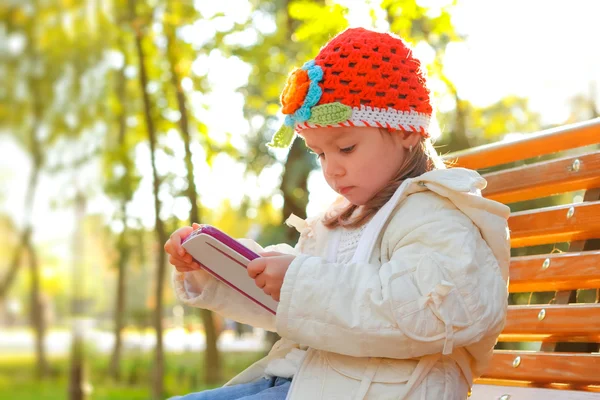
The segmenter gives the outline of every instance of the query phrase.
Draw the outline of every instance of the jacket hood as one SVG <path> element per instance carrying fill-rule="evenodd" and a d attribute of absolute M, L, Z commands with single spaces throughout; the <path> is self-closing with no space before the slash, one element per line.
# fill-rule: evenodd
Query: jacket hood
<path fill-rule="evenodd" d="M 469 217 L 478 228 L 483 238 L 490 247 L 498 261 L 505 281 L 508 279 L 508 269 L 510 261 L 510 235 L 507 220 L 510 215 L 510 208 L 502 203 L 482 197 L 480 192 L 486 187 L 487 182 L 478 172 L 463 168 L 451 168 L 431 171 L 411 180 L 405 189 L 406 195 L 428 189 L 449 200 L 462 212 Z M 397 191 L 402 191 L 400 187 Z"/>
<path fill-rule="evenodd" d="M 502 203 L 482 197 L 481 192 L 487 185 L 486 180 L 476 171 L 463 168 L 450 168 L 429 171 L 417 177 L 406 179 L 398 188 L 392 197 L 376 214 L 368 223 L 359 243 L 353 258 L 353 262 L 365 261 L 369 260 L 376 246 L 377 240 L 396 207 L 409 195 L 429 190 L 449 200 L 462 212 L 471 219 L 492 251 L 498 262 L 504 280 L 508 283 L 508 272 L 510 261 L 510 238 L 507 220 L 510 214 L 510 208 Z M 328 245 L 327 258 L 331 261 L 335 259 L 340 232 L 336 232 Z M 340 196 L 330 207 L 327 212 L 343 207 L 347 204 L 347 200 Z M 298 231 L 304 232 L 303 228 Z"/>

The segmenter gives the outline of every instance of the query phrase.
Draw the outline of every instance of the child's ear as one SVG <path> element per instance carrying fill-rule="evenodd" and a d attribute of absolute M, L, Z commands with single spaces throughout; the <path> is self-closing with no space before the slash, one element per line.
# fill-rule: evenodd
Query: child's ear
<path fill-rule="evenodd" d="M 398 133 L 401 139 L 401 143 L 404 148 L 406 149 L 415 148 L 420 141 L 421 139 L 421 135 L 417 132 L 403 132 L 399 131 Z"/>

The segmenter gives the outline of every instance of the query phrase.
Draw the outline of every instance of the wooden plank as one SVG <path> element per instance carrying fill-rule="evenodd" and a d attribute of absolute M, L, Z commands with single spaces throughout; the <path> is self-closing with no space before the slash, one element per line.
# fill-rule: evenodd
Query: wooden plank
<path fill-rule="evenodd" d="M 486 197 L 506 204 L 510 203 L 538 198 L 578 190 L 600 187 L 600 151 L 574 157 L 568 157 L 556 160 L 529 165 L 484 175 L 488 185 L 482 194 Z"/>
<path fill-rule="evenodd" d="M 600 400 L 600 393 L 594 393 L 582 391 L 549 389 L 545 388 L 538 388 L 511 386 L 507 386 L 484 384 L 475 384 L 472 389 L 472 393 L 468 400 L 541 400 Z"/>
<path fill-rule="evenodd" d="M 523 292 L 557 291 L 600 288 L 600 251 L 588 251 L 582 252 L 538 255 L 512 258 L 509 270 L 510 277 L 509 284 L 509 293 Z"/>
<path fill-rule="evenodd" d="M 554 353 L 496 350 L 493 355 L 492 361 L 483 376 L 483 378 L 527 381 L 535 383 L 560 383 L 582 385 L 600 385 L 600 355 L 584 353 Z"/>
<path fill-rule="evenodd" d="M 543 244 L 600 238 L 600 201 L 572 204 L 514 213 L 510 216 L 508 222 L 511 233 L 511 247 L 515 248 Z"/>
<path fill-rule="evenodd" d="M 449 154 L 443 158 L 448 161 L 456 161 L 456 166 L 474 169 L 480 169 L 543 155 L 574 148 L 600 143 L 600 117 L 585 122 L 573 124 L 551 129 L 528 135 L 518 141 L 504 142 L 499 142 Z"/>
<path fill-rule="evenodd" d="M 587 343 L 582 346 L 574 346 L 569 343 L 562 343 L 551 341 L 545 341 L 540 347 L 540 351 L 582 351 L 595 353 L 600 351 L 600 345 L 597 343 Z M 569 243 L 569 252 L 580 252 L 584 250 L 600 250 L 600 240 L 584 240 L 580 241 L 574 241 Z M 577 303 L 577 290 L 564 290 L 555 292 L 554 300 L 554 304 L 560 304 Z M 600 188 L 586 190 L 584 197 L 584 202 L 596 201 L 600 200 Z M 596 302 L 600 302 L 600 298 Z M 600 294 L 597 289 L 597 294 Z"/>
<path fill-rule="evenodd" d="M 509 306 L 506 324 L 499 341 L 562 341 L 591 342 L 600 341 L 600 304 L 572 304 L 570 305 L 531 305 Z"/>

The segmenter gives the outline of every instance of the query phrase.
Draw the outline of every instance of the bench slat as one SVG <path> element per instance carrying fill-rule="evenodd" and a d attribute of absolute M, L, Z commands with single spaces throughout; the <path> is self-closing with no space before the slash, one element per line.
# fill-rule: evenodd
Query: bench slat
<path fill-rule="evenodd" d="M 600 288 L 600 251 L 579 252 L 518 257 L 512 257 L 509 272 L 510 276 L 509 293 L 526 292 L 553 291 Z"/>
<path fill-rule="evenodd" d="M 600 201 L 574 204 L 552 207 L 536 210 L 531 210 L 514 213 L 510 216 L 508 222 L 511 233 L 511 247 L 515 248 L 542 244 L 573 241 L 600 238 Z M 571 207 L 573 214 L 569 217 Z"/>
<path fill-rule="evenodd" d="M 573 304 L 569 305 L 537 305 L 509 306 L 506 325 L 500 337 L 499 341 L 546 341 L 593 342 L 600 341 L 600 304 Z M 543 312 L 543 319 L 538 319 Z"/>
<path fill-rule="evenodd" d="M 503 398 L 513 400 L 575 400 L 600 400 L 600 393 L 593 393 L 581 391 L 548 389 L 546 388 L 538 388 L 481 384 L 477 384 L 473 386 L 471 398 L 470 396 L 468 400 L 496 400 L 501 399 L 503 395 L 511 396 Z"/>
<path fill-rule="evenodd" d="M 600 187 L 600 151 L 589 154 L 529 165 L 484 175 L 484 178 L 488 181 L 488 185 L 482 193 L 486 197 L 507 204 L 527 200 L 578 190 Z"/>
<path fill-rule="evenodd" d="M 495 143 L 449 154 L 443 158 L 448 161 L 456 160 L 456 166 L 474 169 L 480 169 L 561 151 L 584 146 L 600 143 L 600 117 L 585 122 L 568 125 L 543 131 L 536 134 L 530 134 L 517 141 Z"/>
<path fill-rule="evenodd" d="M 562 383 L 582 385 L 600 385 L 600 355 L 585 353 L 552 353 L 496 350 L 490 365 L 484 374 L 484 378 L 510 380 L 530 381 L 536 383 Z M 513 366 L 517 357 L 520 357 L 520 362 L 517 367 Z"/>

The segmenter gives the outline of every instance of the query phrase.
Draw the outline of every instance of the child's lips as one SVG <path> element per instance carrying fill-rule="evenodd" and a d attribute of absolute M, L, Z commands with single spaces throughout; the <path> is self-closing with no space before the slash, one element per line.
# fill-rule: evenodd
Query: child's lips
<path fill-rule="evenodd" d="M 347 193 L 355 187 L 351 186 L 347 186 L 345 187 L 340 187 L 338 190 L 339 193 L 343 195 L 347 194 Z"/>

